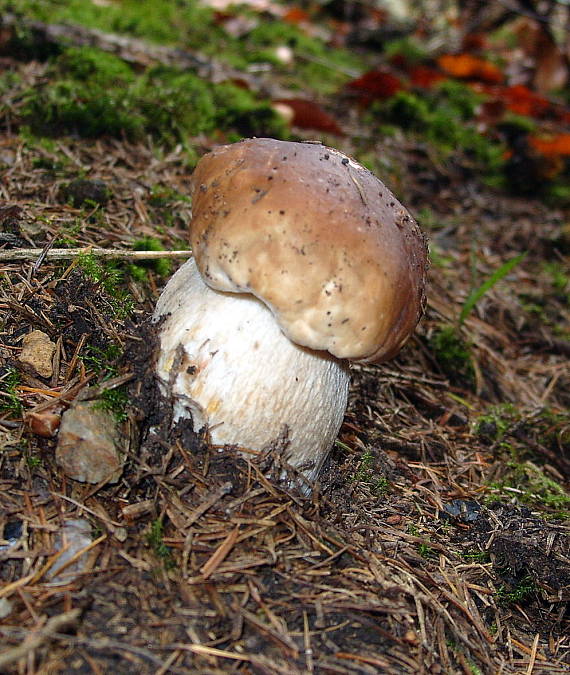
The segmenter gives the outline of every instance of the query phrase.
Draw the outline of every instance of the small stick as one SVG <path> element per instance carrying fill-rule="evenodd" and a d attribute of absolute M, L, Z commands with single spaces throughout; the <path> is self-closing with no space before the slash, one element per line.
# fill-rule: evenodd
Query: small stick
<path fill-rule="evenodd" d="M 61 629 L 66 627 L 76 622 L 81 612 L 80 608 L 72 610 L 52 617 L 47 622 L 44 627 L 35 631 L 31 631 L 21 644 L 0 653 L 0 668 L 7 666 L 16 661 L 20 660 L 39 647 L 47 640 Z"/>
<path fill-rule="evenodd" d="M 116 249 L 110 249 L 87 247 L 82 248 L 60 249 L 51 249 L 46 252 L 45 249 L 35 248 L 18 248 L 6 250 L 0 250 L 0 262 L 23 261 L 35 261 L 45 252 L 45 259 L 52 260 L 67 260 L 74 259 L 82 254 L 87 254 L 102 258 L 119 259 L 144 260 L 151 260 L 167 258 L 189 258 L 192 254 L 192 250 L 160 251 L 135 251 Z"/>

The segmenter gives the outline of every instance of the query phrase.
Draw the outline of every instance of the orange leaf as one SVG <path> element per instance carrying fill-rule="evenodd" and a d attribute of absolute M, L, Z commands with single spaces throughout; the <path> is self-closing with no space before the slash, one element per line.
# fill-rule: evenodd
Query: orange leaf
<path fill-rule="evenodd" d="M 282 17 L 283 21 L 296 25 L 304 22 L 308 22 L 310 18 L 309 14 L 304 10 L 298 7 L 293 6 L 284 13 Z"/>
<path fill-rule="evenodd" d="M 342 136 L 344 133 L 335 119 L 314 102 L 304 99 L 292 98 L 275 100 L 274 103 L 280 104 L 290 108 L 293 112 L 292 124 L 301 128 L 317 130 Z"/>
<path fill-rule="evenodd" d="M 386 71 L 380 70 L 374 70 L 366 73 L 360 77 L 348 83 L 347 87 L 351 90 L 359 94 L 359 99 L 364 105 L 368 104 L 374 100 L 380 100 L 389 98 L 405 87 L 399 78 Z"/>
<path fill-rule="evenodd" d="M 563 133 L 550 138 L 541 138 L 533 136 L 529 136 L 529 143 L 536 151 L 545 156 L 553 157 L 570 156 L 570 133 Z"/>
<path fill-rule="evenodd" d="M 448 74 L 458 78 L 467 79 L 476 79 L 491 83 L 499 83 L 503 81 L 503 75 L 497 66 L 486 60 L 464 53 L 455 55 L 449 54 L 440 56 L 438 60 L 438 65 Z"/>

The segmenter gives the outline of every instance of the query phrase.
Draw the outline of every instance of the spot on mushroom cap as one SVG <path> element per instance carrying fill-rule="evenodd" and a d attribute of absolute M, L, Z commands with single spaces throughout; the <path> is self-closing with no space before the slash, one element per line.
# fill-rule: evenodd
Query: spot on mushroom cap
<path fill-rule="evenodd" d="M 215 149 L 200 160 L 192 177 L 193 211 L 191 238 L 195 258 L 205 282 L 216 290 L 252 293 L 270 308 L 284 333 L 295 343 L 317 350 L 326 350 L 340 358 L 381 362 L 395 355 L 413 331 L 423 311 L 427 256 L 425 239 L 410 214 L 377 177 L 350 158 L 321 144 L 285 142 L 271 139 L 250 139 Z"/>

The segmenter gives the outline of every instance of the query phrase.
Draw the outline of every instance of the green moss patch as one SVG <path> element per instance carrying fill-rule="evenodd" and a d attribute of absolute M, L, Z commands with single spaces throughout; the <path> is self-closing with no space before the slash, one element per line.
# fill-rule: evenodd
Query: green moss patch
<path fill-rule="evenodd" d="M 99 50 L 70 48 L 55 58 L 48 68 L 46 81 L 40 86 L 29 90 L 24 94 L 23 120 L 35 134 L 58 135 L 70 133 L 85 137 L 95 137 L 107 135 L 134 140 L 150 135 L 168 146 L 187 141 L 190 137 L 219 131 L 233 133 L 236 137 L 252 135 L 282 137 L 286 135 L 285 124 L 266 101 L 258 101 L 253 94 L 232 84 L 213 85 L 191 73 L 183 73 L 172 68 L 154 67 L 139 75 L 119 58 Z"/>
<path fill-rule="evenodd" d="M 489 179 L 496 178 L 503 169 L 505 146 L 500 140 L 486 136 L 477 129 L 475 123 L 475 115 L 482 98 L 465 85 L 454 81 L 445 81 L 431 91 L 419 94 L 412 91 L 400 91 L 386 101 L 373 104 L 370 110 L 372 119 L 381 125 L 394 125 L 428 140 L 446 156 L 459 151 L 483 170 Z"/>

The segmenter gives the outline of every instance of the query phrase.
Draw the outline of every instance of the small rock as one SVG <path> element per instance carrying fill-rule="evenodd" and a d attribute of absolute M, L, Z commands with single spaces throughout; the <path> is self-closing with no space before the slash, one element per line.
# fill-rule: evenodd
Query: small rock
<path fill-rule="evenodd" d="M 80 551 L 86 548 L 92 541 L 90 523 L 84 519 L 69 519 L 55 535 L 55 553 L 65 548 L 48 573 L 49 585 L 63 585 L 72 583 L 85 568 L 87 561 L 87 555 L 83 554 L 75 561 L 66 567 L 67 562 Z"/>
<path fill-rule="evenodd" d="M 31 413 L 26 416 L 26 421 L 32 433 L 45 438 L 49 438 L 54 437 L 60 424 L 61 418 L 60 414 L 44 412 L 38 413 Z"/>
<path fill-rule="evenodd" d="M 7 204 L 0 207 L 0 229 L 3 234 L 7 233 L 15 235 L 20 235 L 20 227 L 23 211 L 21 206 L 14 204 Z"/>
<path fill-rule="evenodd" d="M 11 150 L 8 149 L 0 151 L 0 163 L 7 166 L 11 166 L 15 164 L 17 157 L 17 153 Z"/>
<path fill-rule="evenodd" d="M 119 453 L 120 439 L 116 423 L 110 414 L 100 409 L 92 402 L 79 402 L 63 414 L 56 449 L 56 461 L 68 477 L 78 481 L 95 484 L 105 481 L 112 483 L 117 482 L 123 469 L 123 461 Z"/>
<path fill-rule="evenodd" d="M 56 346 L 50 339 L 48 335 L 39 330 L 35 330 L 23 337 L 22 344 L 23 347 L 18 360 L 25 366 L 39 376 L 45 378 L 51 377 L 53 370 L 53 357 L 55 352 Z"/>
<path fill-rule="evenodd" d="M 444 510 L 442 516 L 459 520 L 465 523 L 472 523 L 478 520 L 481 515 L 481 505 L 473 500 L 455 499 L 444 505 Z"/>
<path fill-rule="evenodd" d="M 23 522 L 18 519 L 6 521 L 4 526 L 1 538 L 5 543 L 0 544 L 0 551 L 9 549 L 16 545 L 21 537 L 23 532 Z"/>
<path fill-rule="evenodd" d="M 122 543 L 126 541 L 128 534 L 127 529 L 123 527 L 118 527 L 113 531 L 114 536 L 118 541 Z"/>
<path fill-rule="evenodd" d="M 13 607 L 11 602 L 5 597 L 0 598 L 0 621 L 8 617 L 12 611 Z"/>
<path fill-rule="evenodd" d="M 92 205 L 94 204 L 103 206 L 108 202 L 110 195 L 110 191 L 105 182 L 98 179 L 75 179 L 66 186 L 62 188 L 61 193 L 64 201 L 72 203 L 75 208 L 79 208 L 85 205 Z"/>

